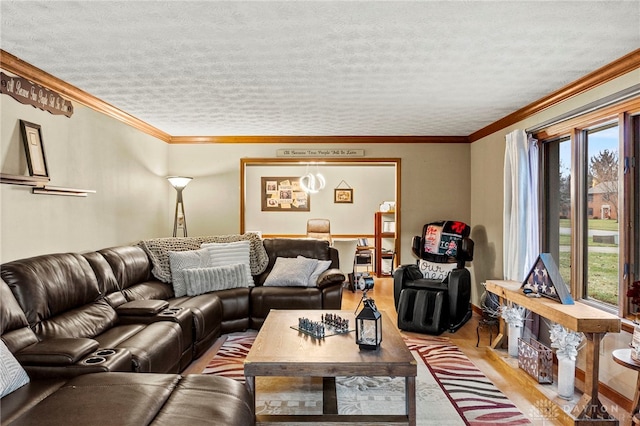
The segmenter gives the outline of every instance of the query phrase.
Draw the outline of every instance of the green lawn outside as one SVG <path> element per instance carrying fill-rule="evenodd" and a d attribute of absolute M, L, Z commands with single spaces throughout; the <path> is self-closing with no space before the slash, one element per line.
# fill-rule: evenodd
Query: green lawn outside
<path fill-rule="evenodd" d="M 588 261 L 587 274 L 589 296 L 602 302 L 617 305 L 618 301 L 618 265 L 619 255 L 615 253 L 602 253 L 590 252 Z M 619 223 L 614 220 L 588 219 L 588 229 L 593 230 L 599 230 L 617 232 L 619 229 Z M 568 283 L 570 279 L 570 266 L 569 252 L 561 252 L 559 270 L 564 280 Z M 587 243 L 589 247 L 617 247 L 617 244 L 594 243 L 592 237 L 588 237 Z M 560 235 L 559 241 L 561 246 L 570 246 L 570 235 Z M 570 219 L 560 219 L 560 228 L 570 228 Z"/>
<path fill-rule="evenodd" d="M 589 253 L 589 259 L 587 273 L 589 296 L 600 301 L 617 306 L 618 300 L 618 255 L 609 253 Z M 561 252 L 559 270 L 561 275 L 567 284 L 570 282 L 570 265 L 569 252 Z"/>
<path fill-rule="evenodd" d="M 588 246 L 593 247 L 616 247 L 619 245 L 615 244 L 609 244 L 597 242 L 593 242 L 593 238 L 592 237 L 588 237 L 588 241 L 587 242 Z M 559 241 L 559 245 L 564 246 L 569 246 L 571 242 L 570 239 L 570 235 L 560 235 Z"/>
<path fill-rule="evenodd" d="M 619 223 L 616 220 L 588 219 L 588 229 L 597 230 L 614 231 L 618 231 L 619 227 Z M 570 228 L 570 219 L 560 219 L 560 228 Z"/>

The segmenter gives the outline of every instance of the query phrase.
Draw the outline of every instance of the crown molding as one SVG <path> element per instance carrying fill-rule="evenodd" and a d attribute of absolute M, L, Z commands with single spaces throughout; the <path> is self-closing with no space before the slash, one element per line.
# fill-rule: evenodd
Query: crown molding
<path fill-rule="evenodd" d="M 237 143 L 260 144 L 319 144 L 357 144 L 364 143 L 368 144 L 377 143 L 456 143 L 469 143 L 468 137 L 464 136 L 375 136 L 370 136 L 172 136 L 169 143 L 174 144 L 214 144 Z"/>
<path fill-rule="evenodd" d="M 532 115 L 540 112 L 570 98 L 585 92 L 634 70 L 640 68 L 640 49 L 637 49 L 613 62 L 602 67 L 542 98 L 469 135 L 469 142 L 474 142 L 496 132 L 521 121 Z"/>
<path fill-rule="evenodd" d="M 11 73 L 21 76 L 35 83 L 48 88 L 59 93 L 66 98 L 84 105 L 94 110 L 116 119 L 143 132 L 166 142 L 170 140 L 170 135 L 123 111 L 76 87 L 28 63 L 5 51 L 0 49 L 0 68 Z"/>
<path fill-rule="evenodd" d="M 396 143 L 471 143 L 523 120 L 530 116 L 579 94 L 587 91 L 640 67 L 640 48 L 564 87 L 467 136 L 295 136 L 173 136 L 155 127 L 36 67 L 1 49 L 0 50 L 0 68 L 6 71 L 23 77 L 59 93 L 65 97 L 118 120 L 162 141 L 172 144 L 219 144 L 234 143 L 265 144 L 282 143 L 301 144 L 308 143 L 321 144 Z"/>

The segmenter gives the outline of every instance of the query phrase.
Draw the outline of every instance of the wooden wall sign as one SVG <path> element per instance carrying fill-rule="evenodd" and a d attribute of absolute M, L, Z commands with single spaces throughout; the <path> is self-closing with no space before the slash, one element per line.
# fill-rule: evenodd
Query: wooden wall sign
<path fill-rule="evenodd" d="M 33 83 L 23 77 L 15 76 L 10 76 L 0 71 L 0 93 L 8 95 L 23 104 L 30 105 L 55 115 L 64 115 L 69 118 L 73 113 L 73 106 L 71 101 L 65 99 L 58 93 Z"/>

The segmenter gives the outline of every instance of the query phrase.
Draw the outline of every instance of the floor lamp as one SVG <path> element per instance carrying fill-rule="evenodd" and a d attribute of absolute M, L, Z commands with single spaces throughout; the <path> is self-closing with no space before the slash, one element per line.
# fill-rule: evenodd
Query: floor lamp
<path fill-rule="evenodd" d="M 193 178 L 189 177 L 175 176 L 169 176 L 167 178 L 171 185 L 176 189 L 177 193 L 174 221 L 173 233 L 173 237 L 177 237 L 177 232 L 179 226 L 183 229 L 183 236 L 187 238 L 187 228 L 183 202 L 182 191 Z"/>

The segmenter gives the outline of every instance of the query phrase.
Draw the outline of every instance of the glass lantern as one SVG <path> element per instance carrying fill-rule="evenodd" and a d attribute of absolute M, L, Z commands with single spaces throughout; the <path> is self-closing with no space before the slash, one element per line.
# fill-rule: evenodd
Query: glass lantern
<path fill-rule="evenodd" d="M 360 349 L 375 350 L 379 348 L 382 340 L 382 318 L 380 313 L 377 309 L 373 299 L 366 299 L 366 295 L 363 299 L 363 308 L 356 317 L 356 343 L 359 345 Z"/>

